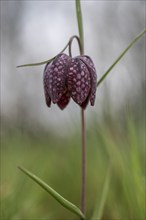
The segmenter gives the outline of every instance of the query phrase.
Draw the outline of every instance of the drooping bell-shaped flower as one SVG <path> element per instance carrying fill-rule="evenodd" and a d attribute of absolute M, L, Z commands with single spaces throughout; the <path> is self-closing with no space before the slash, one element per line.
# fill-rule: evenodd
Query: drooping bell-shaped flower
<path fill-rule="evenodd" d="M 95 101 L 96 91 L 97 77 L 95 68 L 93 63 L 90 57 L 86 56 L 78 56 L 74 58 L 72 58 L 65 54 L 59 54 L 51 64 L 47 64 L 44 71 L 44 89 L 46 101 L 47 106 L 50 107 L 51 101 L 55 104 L 56 102 L 60 108 L 64 109 L 69 102 L 71 97 L 78 104 L 84 109 L 85 109 L 90 99 L 91 106 L 92 104 L 93 106 Z"/>

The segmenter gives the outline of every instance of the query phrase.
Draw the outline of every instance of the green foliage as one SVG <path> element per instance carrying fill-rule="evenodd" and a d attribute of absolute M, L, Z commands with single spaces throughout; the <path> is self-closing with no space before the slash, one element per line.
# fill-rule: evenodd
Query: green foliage
<path fill-rule="evenodd" d="M 39 185 L 47 192 L 55 199 L 63 206 L 80 217 L 83 219 L 85 218 L 83 214 L 80 210 L 79 208 L 78 208 L 73 204 L 67 200 L 58 193 L 51 187 L 35 175 L 26 169 L 21 167 L 17 167 L 23 172 L 35 182 Z"/>
<path fill-rule="evenodd" d="M 16 166 L 20 165 L 26 167 L 30 170 L 35 170 L 35 173 L 52 186 L 66 198 L 71 201 L 79 207 L 80 205 L 80 157 L 81 153 L 80 144 L 80 134 L 71 135 L 68 139 L 64 138 L 48 136 L 40 133 L 33 135 L 23 131 L 18 130 L 11 132 L 2 134 L 2 145 L 1 152 L 3 156 L 1 163 L 1 194 L 2 198 L 1 215 L 1 219 L 6 220 L 10 220 L 23 219 L 27 220 L 32 219 L 61 219 L 75 220 L 75 215 L 64 209 L 53 199 L 39 187 L 30 180 L 24 175 L 20 173 Z M 122 122 L 119 120 L 100 124 L 96 123 L 96 117 L 94 117 L 92 126 L 87 128 L 87 219 L 91 219 L 94 212 L 98 214 L 100 205 L 102 205 L 101 219 L 136 219 L 145 220 L 145 170 L 144 166 L 145 156 L 144 152 L 145 150 L 144 145 L 145 131 L 144 122 L 139 124 L 133 119 L 128 119 Z M 103 205 L 101 203 L 105 181 L 109 164 L 111 164 L 111 176 Z"/>

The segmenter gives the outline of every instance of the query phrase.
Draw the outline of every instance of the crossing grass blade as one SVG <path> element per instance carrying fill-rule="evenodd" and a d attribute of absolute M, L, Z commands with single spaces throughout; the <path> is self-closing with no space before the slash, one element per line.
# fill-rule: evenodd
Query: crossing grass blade
<path fill-rule="evenodd" d="M 101 83 L 106 77 L 113 68 L 121 59 L 125 54 L 134 44 L 137 40 L 143 36 L 143 34 L 145 34 L 146 33 L 146 29 L 143 31 L 138 35 L 137 36 L 128 46 L 121 54 L 116 60 L 108 69 L 99 80 L 97 83 L 97 88 Z"/>
<path fill-rule="evenodd" d="M 85 219 L 84 215 L 83 214 L 79 208 L 67 200 L 63 197 L 47 184 L 44 182 L 39 178 L 35 175 L 26 169 L 19 166 L 18 168 L 24 173 L 28 176 L 44 189 L 46 191 L 55 199 L 64 207 L 70 211 L 74 213 L 80 217 L 80 218 Z"/>
<path fill-rule="evenodd" d="M 99 207 L 96 207 L 92 217 L 92 220 L 98 219 L 99 220 L 102 218 L 103 211 L 105 206 L 106 201 L 108 192 L 109 190 L 110 181 L 111 177 L 111 167 L 109 167 L 107 172 L 104 184 L 102 193 L 101 198 L 99 205 Z"/>

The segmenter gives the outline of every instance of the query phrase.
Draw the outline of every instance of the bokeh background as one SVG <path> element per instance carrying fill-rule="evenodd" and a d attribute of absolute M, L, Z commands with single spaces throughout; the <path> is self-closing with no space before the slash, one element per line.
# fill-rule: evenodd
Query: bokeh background
<path fill-rule="evenodd" d="M 1 7 L 1 196 L 2 200 L 1 213 L 2 220 L 31 219 L 46 219 L 50 220 L 65 219 L 77 219 L 77 217 L 63 208 L 40 188 L 17 169 L 18 164 L 24 166 L 42 178 L 73 203 L 80 206 L 80 194 L 81 136 L 80 109 L 72 100 L 63 112 L 55 105 L 48 109 L 45 103 L 42 79 L 44 66 L 16 68 L 17 65 L 44 61 L 56 55 L 66 44 L 71 36 L 78 33 L 74 1 L 14 1 L 0 1 Z M 128 219 L 137 220 L 142 220 L 146 219 L 145 210 L 145 132 L 145 36 L 143 36 L 128 52 L 99 87 L 97 91 L 96 103 L 94 107 L 88 106 L 86 110 L 87 152 L 87 215 L 90 220 L 93 212 L 98 210 L 101 205 L 103 186 L 106 178 L 106 174 L 109 166 L 111 167 L 111 178 L 109 182 L 108 190 L 101 214 L 101 218 L 109 220 L 113 219 L 122 220 Z M 85 53 L 92 57 L 97 70 L 98 80 L 107 69 L 134 38 L 138 34 L 145 28 L 145 1 L 101 1 L 83 0 L 82 5 L 84 31 Z M 79 52 L 75 41 L 72 48 L 75 57 Z"/>

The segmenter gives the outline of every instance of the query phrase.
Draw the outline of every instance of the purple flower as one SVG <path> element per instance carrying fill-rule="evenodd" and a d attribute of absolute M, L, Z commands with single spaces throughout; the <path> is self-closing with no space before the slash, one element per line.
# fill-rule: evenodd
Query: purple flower
<path fill-rule="evenodd" d="M 85 56 L 78 56 L 74 58 L 72 58 L 65 54 L 59 54 L 52 63 L 47 64 L 44 71 L 44 89 L 46 101 L 47 106 L 50 107 L 51 105 L 51 100 L 54 104 L 57 103 L 60 108 L 63 109 L 66 107 L 69 102 L 71 97 L 78 104 L 84 109 L 85 109 L 90 99 L 91 106 L 92 105 L 93 107 L 95 100 L 96 92 L 97 78 L 96 71 L 93 63 L 90 57 L 83 55 Z"/>

